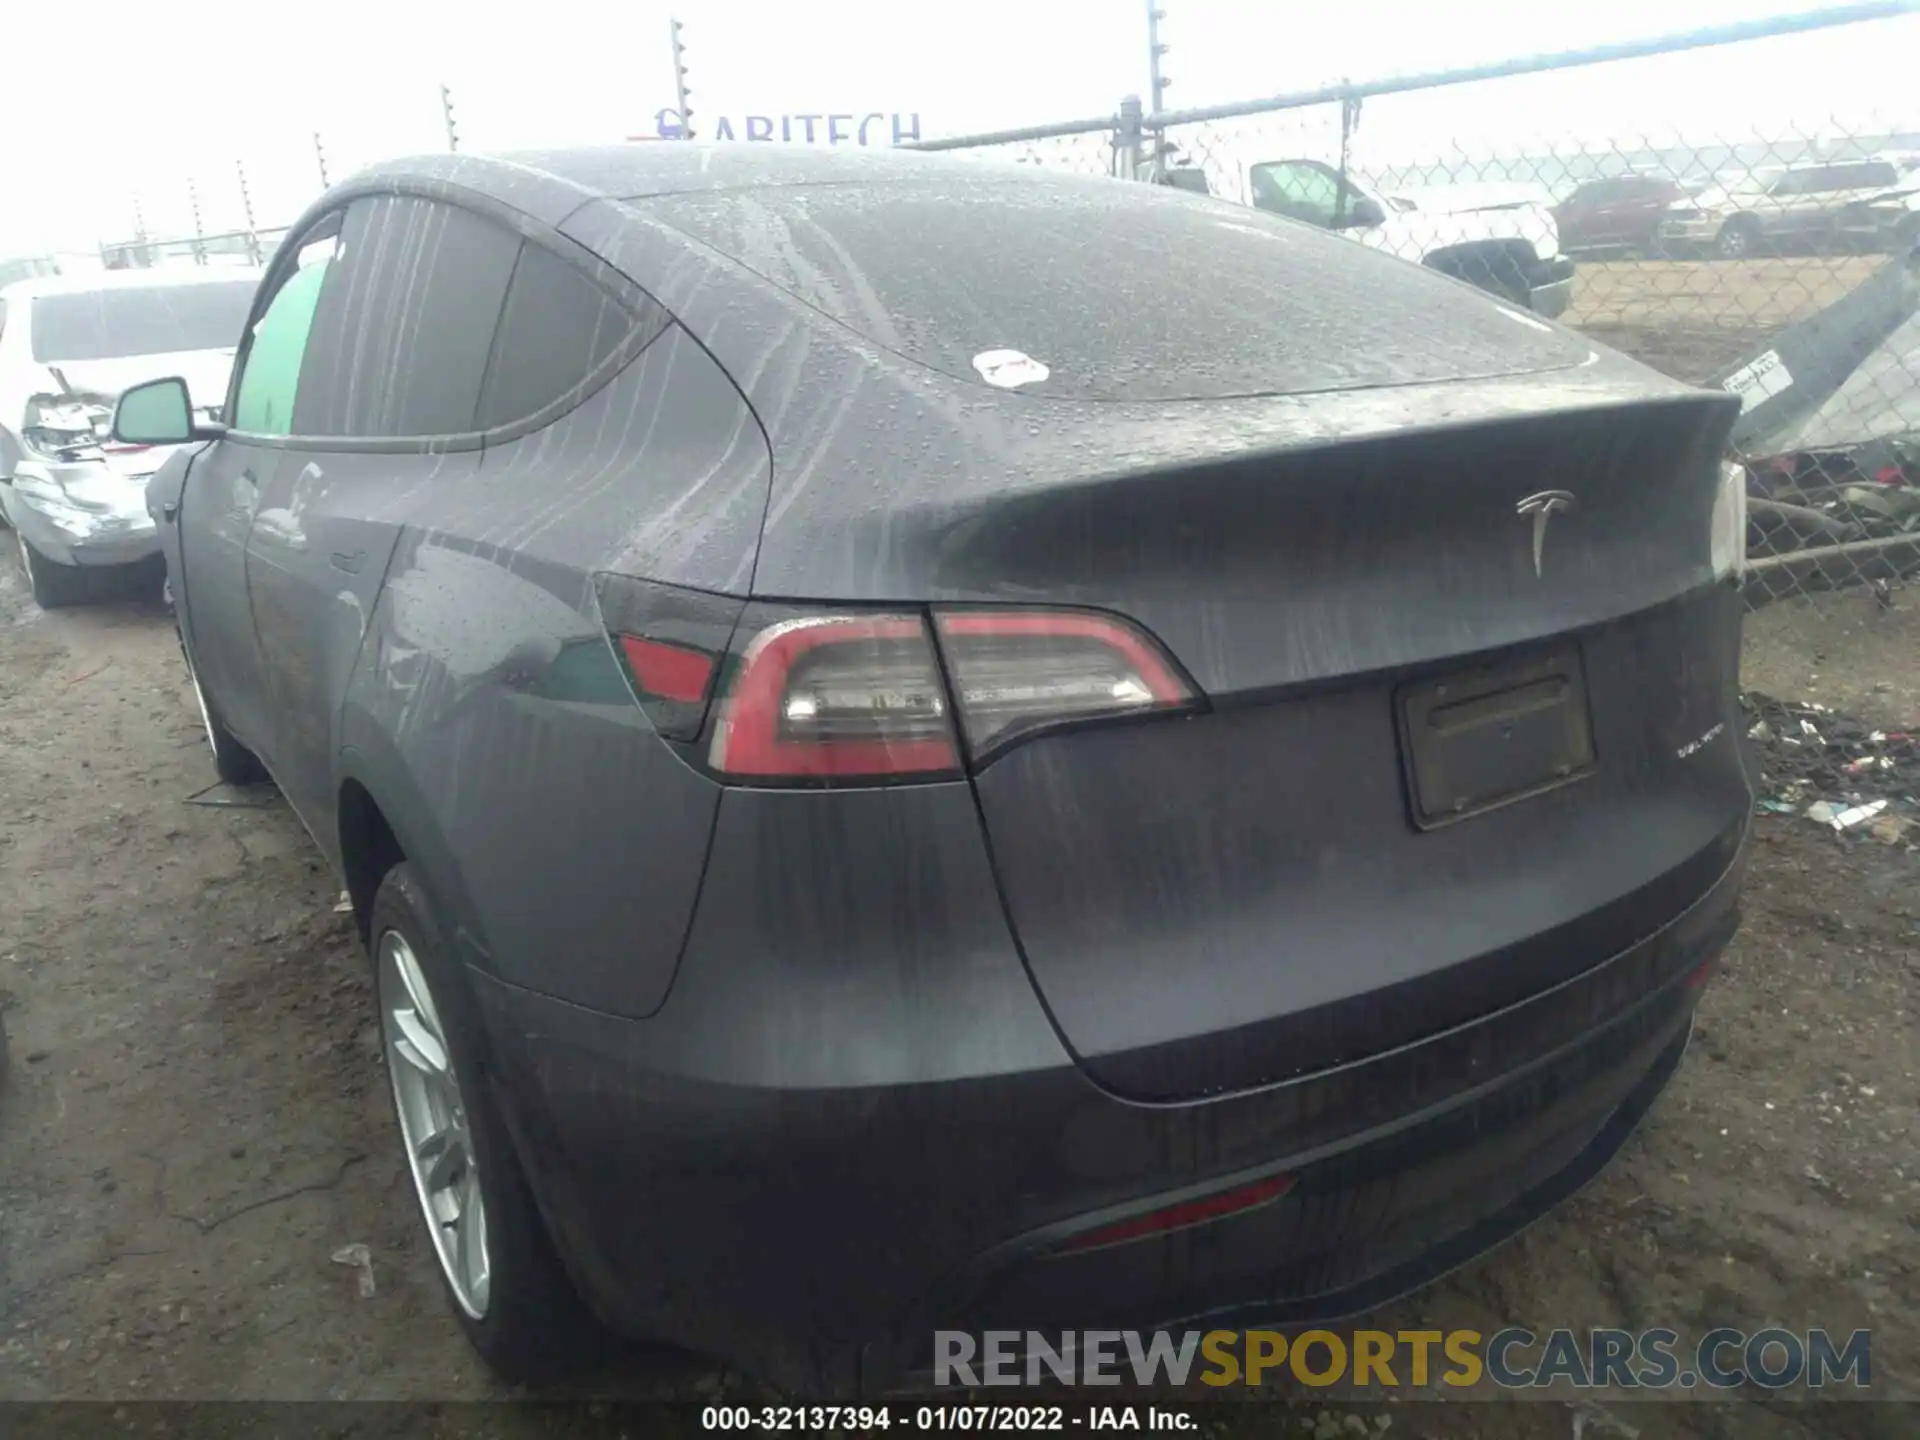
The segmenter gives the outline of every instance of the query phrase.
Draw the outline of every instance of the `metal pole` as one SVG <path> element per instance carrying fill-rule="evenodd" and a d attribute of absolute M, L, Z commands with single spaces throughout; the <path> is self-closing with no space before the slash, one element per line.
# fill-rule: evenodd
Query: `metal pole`
<path fill-rule="evenodd" d="M 1150 89 L 1149 101 L 1151 113 L 1157 116 L 1164 109 L 1164 90 L 1170 82 L 1161 72 L 1161 58 L 1170 48 L 1159 39 L 1159 22 L 1165 18 L 1165 12 L 1158 7 L 1157 0 L 1147 0 L 1147 11 Z"/>
<path fill-rule="evenodd" d="M 323 190 L 330 187 L 326 156 L 324 149 L 320 132 L 315 131 L 313 135 L 313 143 L 320 181 Z"/>
<path fill-rule="evenodd" d="M 1121 101 L 1117 119 L 1115 149 L 1120 178 L 1130 180 L 1140 179 L 1144 158 L 1143 135 L 1143 109 L 1140 97 L 1129 95 Z"/>
<path fill-rule="evenodd" d="M 1121 121 L 1115 114 L 990 132 L 904 143 L 896 149 L 933 152 L 1031 141 L 1102 132 L 1114 133 Z"/>
<path fill-rule="evenodd" d="M 187 185 L 194 230 L 193 254 L 195 263 L 203 265 L 207 262 L 203 242 L 204 235 L 202 219 L 196 182 L 189 177 Z"/>
<path fill-rule="evenodd" d="M 677 114 L 680 118 L 682 138 L 689 140 L 694 138 L 692 115 L 689 106 L 689 99 L 692 92 L 687 82 L 688 74 L 685 63 L 685 51 L 681 36 L 682 26 L 678 18 L 670 17 L 670 37 L 675 76 Z"/>
<path fill-rule="evenodd" d="M 236 160 L 236 169 L 246 226 L 248 251 L 252 263 L 259 265 L 261 258 L 255 219 L 243 161 Z"/>

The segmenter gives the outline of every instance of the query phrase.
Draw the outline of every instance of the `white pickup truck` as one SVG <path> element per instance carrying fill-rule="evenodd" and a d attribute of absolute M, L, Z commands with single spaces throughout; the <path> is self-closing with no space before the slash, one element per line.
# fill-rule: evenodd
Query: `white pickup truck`
<path fill-rule="evenodd" d="M 1575 264 L 1560 252 L 1558 228 L 1547 201 L 1521 186 L 1463 185 L 1384 193 L 1315 159 L 1296 158 L 1259 162 L 1236 168 L 1239 193 L 1222 195 L 1257 208 L 1338 231 L 1363 243 L 1465 280 L 1548 318 L 1560 316 L 1570 302 Z M 1221 194 L 1222 187 L 1195 168 L 1162 171 L 1161 179 L 1178 187 Z"/>

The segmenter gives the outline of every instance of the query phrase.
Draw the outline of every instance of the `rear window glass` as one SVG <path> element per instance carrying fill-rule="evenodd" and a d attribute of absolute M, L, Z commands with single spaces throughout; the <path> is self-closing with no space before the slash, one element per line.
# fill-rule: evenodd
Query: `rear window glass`
<path fill-rule="evenodd" d="M 985 385 L 987 373 L 1036 397 L 1142 401 L 1312 391 L 1512 371 L 1580 359 L 1557 333 L 1530 330 L 1461 287 L 1421 283 L 1403 264 L 1347 238 L 1264 215 L 1248 207 L 1107 182 L 1045 183 L 955 173 L 939 183 L 775 187 L 661 197 L 636 202 L 881 346 L 936 371 Z"/>
<path fill-rule="evenodd" d="M 523 246 L 509 288 L 480 402 L 477 428 L 489 429 L 529 418 L 580 385 L 630 335 L 635 317 L 583 273 L 549 251 L 530 242 Z"/>
<path fill-rule="evenodd" d="M 109 290 L 40 296 L 31 305 L 31 347 L 35 361 L 51 364 L 151 355 L 237 348 L 257 285 L 255 279 Z"/>

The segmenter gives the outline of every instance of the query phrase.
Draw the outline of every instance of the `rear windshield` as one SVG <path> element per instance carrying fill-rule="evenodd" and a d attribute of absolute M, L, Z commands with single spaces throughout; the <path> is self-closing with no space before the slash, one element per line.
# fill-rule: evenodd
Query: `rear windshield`
<path fill-rule="evenodd" d="M 1037 397 L 1145 401 L 1313 391 L 1504 373 L 1571 363 L 1585 354 L 1545 327 L 1530 330 L 1462 287 L 1426 282 L 1410 268 L 1350 239 L 1260 214 L 1252 208 L 1111 182 L 1047 183 L 957 173 L 943 182 L 773 187 L 660 197 L 635 202 L 858 332 L 870 342 L 959 379 L 990 383 L 983 369 Z M 1038 363 L 1008 368 L 996 355 L 1011 352 Z"/>
<path fill-rule="evenodd" d="M 195 284 L 106 290 L 42 296 L 32 301 L 31 348 L 35 361 L 52 364 L 237 347 L 257 284 L 250 279 Z"/>

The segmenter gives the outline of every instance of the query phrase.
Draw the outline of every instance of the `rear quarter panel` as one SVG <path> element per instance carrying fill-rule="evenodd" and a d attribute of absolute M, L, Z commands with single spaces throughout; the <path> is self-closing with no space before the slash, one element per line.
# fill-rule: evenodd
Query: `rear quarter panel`
<path fill-rule="evenodd" d="M 554 425 L 491 449 L 458 489 L 423 492 L 402 535 L 342 711 L 343 774 L 365 783 L 448 915 L 442 919 L 471 962 L 518 986 L 622 1016 L 646 1016 L 664 1000 L 699 886 L 719 791 L 660 742 L 631 696 L 597 615 L 592 576 L 602 569 L 704 589 L 743 589 L 749 579 L 771 471 L 767 443 L 745 402 L 716 363 L 673 327 L 603 390 Z"/>

